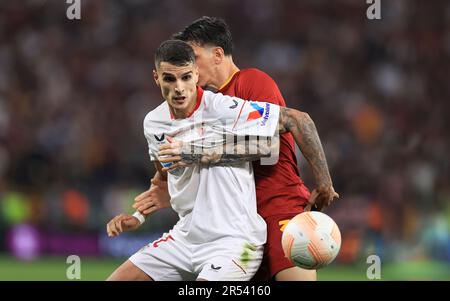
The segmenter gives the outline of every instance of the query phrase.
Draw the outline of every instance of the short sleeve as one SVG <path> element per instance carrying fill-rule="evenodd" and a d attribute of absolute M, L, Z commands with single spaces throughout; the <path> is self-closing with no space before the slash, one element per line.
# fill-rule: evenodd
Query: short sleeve
<path fill-rule="evenodd" d="M 209 110 L 210 117 L 215 118 L 217 121 L 228 133 L 239 136 L 253 136 L 270 137 L 274 136 L 278 123 L 280 107 L 277 105 L 266 102 L 252 101 L 248 101 L 235 97 L 226 96 L 219 93 L 211 103 Z"/>

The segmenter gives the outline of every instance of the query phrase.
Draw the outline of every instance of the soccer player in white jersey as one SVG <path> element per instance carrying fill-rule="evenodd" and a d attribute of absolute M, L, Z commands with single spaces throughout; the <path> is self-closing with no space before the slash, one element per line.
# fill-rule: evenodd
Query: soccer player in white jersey
<path fill-rule="evenodd" d="M 200 141 L 204 144 L 224 143 L 223 132 L 235 136 L 252 135 L 270 137 L 274 135 L 278 125 L 279 107 L 268 103 L 247 102 L 240 99 L 204 91 L 195 85 L 199 79 L 193 50 L 187 43 L 176 40 L 170 40 L 161 44 L 156 52 L 154 77 L 157 84 L 161 89 L 165 101 L 147 115 L 144 121 L 144 133 L 148 142 L 150 157 L 155 163 L 160 176 L 167 177 L 171 206 L 179 214 L 179 220 L 172 230 L 159 239 L 145 246 L 117 269 L 108 279 L 113 280 L 250 280 L 259 267 L 263 253 L 263 246 L 266 241 L 266 225 L 263 219 L 257 214 L 255 186 L 251 162 L 241 162 L 228 166 L 209 166 L 193 165 L 175 170 L 168 173 L 163 172 L 157 156 L 160 145 L 176 140 L 192 143 Z M 114 236 L 121 232 L 122 224 L 135 217 L 123 215 L 109 223 L 107 229 L 109 235 Z"/>
<path fill-rule="evenodd" d="M 249 162 L 231 161 L 233 165 L 204 165 L 199 163 L 174 169 L 167 165 L 163 168 L 160 163 L 156 161 L 157 171 L 152 181 L 167 180 L 169 196 L 160 196 L 170 198 L 171 207 L 178 213 L 180 220 L 168 234 L 144 247 L 123 264 L 110 276 L 110 280 L 249 280 L 256 271 L 261 260 L 266 231 L 265 223 L 257 213 L 255 187 L 252 168 Z M 302 141 L 301 129 L 305 124 L 305 114 L 299 111 L 264 102 L 252 102 L 203 90 L 196 86 L 198 79 L 198 71 L 193 50 L 187 43 L 177 40 L 170 40 L 161 44 L 156 53 L 154 77 L 166 101 L 146 116 L 144 123 L 144 130 L 149 146 L 150 157 L 154 160 L 165 160 L 157 156 L 161 146 L 175 140 L 191 145 L 211 146 L 225 144 L 223 133 L 233 136 L 245 136 L 272 137 L 277 133 L 291 132 L 298 146 Z M 114 217 L 107 225 L 108 236 L 116 236 L 125 231 L 135 230 L 145 218 L 138 212 L 132 216 L 124 214 Z M 222 159 L 231 154 L 222 154 Z"/>

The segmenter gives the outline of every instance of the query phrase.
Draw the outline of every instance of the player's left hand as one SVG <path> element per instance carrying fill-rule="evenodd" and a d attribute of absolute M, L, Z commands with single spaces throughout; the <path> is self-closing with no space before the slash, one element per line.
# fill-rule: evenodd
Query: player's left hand
<path fill-rule="evenodd" d="M 305 207 L 305 211 L 310 211 L 314 206 L 317 210 L 321 211 L 326 207 L 330 205 L 334 200 L 335 199 L 339 198 L 339 194 L 335 192 L 333 186 L 324 186 L 315 189 L 312 191 L 310 197 L 308 201 L 308 205 Z"/>
<path fill-rule="evenodd" d="M 182 157 L 183 151 L 185 144 L 181 141 L 172 141 L 174 142 L 164 144 L 160 146 L 157 159 L 162 163 L 174 163 L 169 167 L 165 167 L 161 170 L 165 171 L 169 171 L 174 170 L 181 167 L 185 167 L 193 163 L 189 161 Z"/>

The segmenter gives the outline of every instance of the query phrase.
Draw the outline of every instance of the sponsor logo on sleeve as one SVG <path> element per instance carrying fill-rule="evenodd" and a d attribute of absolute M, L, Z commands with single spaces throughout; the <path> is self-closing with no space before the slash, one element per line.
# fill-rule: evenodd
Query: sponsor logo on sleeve
<path fill-rule="evenodd" d="M 261 126 L 265 126 L 270 115 L 270 109 L 271 107 L 269 103 L 267 103 L 265 104 L 265 108 L 260 107 L 259 105 L 253 102 L 250 102 L 251 105 L 254 109 L 254 111 L 250 112 L 248 115 L 247 121 L 250 121 L 258 119 L 262 117 L 263 119 L 260 124 Z"/>
<path fill-rule="evenodd" d="M 261 126 L 265 126 L 270 115 L 270 107 L 271 107 L 269 103 L 266 103 L 265 113 L 264 114 L 262 123 L 261 121 Z"/>
<path fill-rule="evenodd" d="M 263 116 L 264 112 L 264 108 L 261 107 L 257 104 L 253 102 L 250 102 L 250 104 L 253 108 L 254 110 L 248 114 L 247 122 L 248 121 L 249 121 L 261 118 Z"/>

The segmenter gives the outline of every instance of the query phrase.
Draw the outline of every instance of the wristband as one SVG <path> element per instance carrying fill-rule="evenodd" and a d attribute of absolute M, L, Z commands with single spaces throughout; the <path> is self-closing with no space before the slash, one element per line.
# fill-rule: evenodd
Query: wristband
<path fill-rule="evenodd" d="M 143 215 L 138 211 L 137 211 L 132 215 L 135 217 L 139 220 L 140 224 L 143 224 L 145 221 L 145 216 Z"/>

